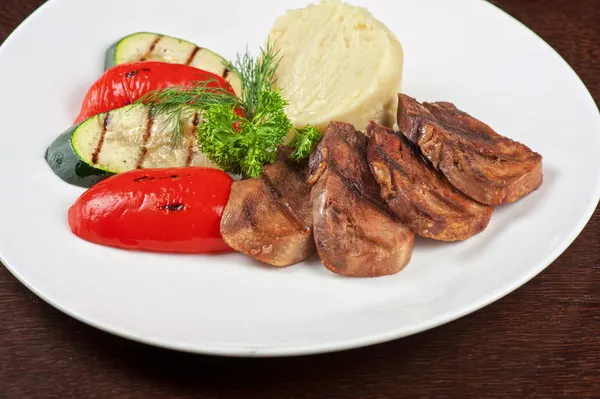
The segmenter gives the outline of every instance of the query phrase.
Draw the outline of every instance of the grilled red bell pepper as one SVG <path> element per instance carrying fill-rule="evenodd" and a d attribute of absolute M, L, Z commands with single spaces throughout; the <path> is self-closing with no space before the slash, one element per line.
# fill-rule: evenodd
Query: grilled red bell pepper
<path fill-rule="evenodd" d="M 148 61 L 144 62 L 128 63 L 115 66 L 107 70 L 90 88 L 83 102 L 80 113 L 75 122 L 77 124 L 93 116 L 129 105 L 139 99 L 144 95 L 152 91 L 173 87 L 191 87 L 198 83 L 212 80 L 208 87 L 220 87 L 234 94 L 233 90 L 230 84 L 218 75 L 186 65 Z"/>
<path fill-rule="evenodd" d="M 220 223 L 223 211 L 229 197 L 232 178 L 223 171 L 209 168 L 188 167 L 184 168 L 152 169 L 140 169 L 116 175 L 100 182 L 86 191 L 70 208 L 68 214 L 69 225 L 73 233 L 82 239 L 98 244 L 133 250 L 181 253 L 208 253 L 230 251 L 230 247 L 223 241 L 220 232 Z"/>

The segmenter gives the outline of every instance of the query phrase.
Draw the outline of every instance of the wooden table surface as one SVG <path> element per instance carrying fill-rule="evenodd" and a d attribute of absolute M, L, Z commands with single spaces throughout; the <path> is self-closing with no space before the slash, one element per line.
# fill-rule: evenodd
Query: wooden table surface
<path fill-rule="evenodd" d="M 277 359 L 231 359 L 186 354 L 154 348 L 115 337 L 87 326 L 66 316 L 39 299 L 18 282 L 5 268 L 0 266 L 0 398 L 79 398 L 98 397 L 117 398 L 192 397 L 215 398 L 462 398 L 600 398 L 600 213 L 599 209 L 580 236 L 556 262 L 526 285 L 507 297 L 473 314 L 439 328 L 403 339 L 367 348 L 319 356 Z M 530 27 L 559 52 L 581 77 L 598 103 L 600 98 L 600 0 L 493 0 L 496 4 Z M 39 0 L 0 0 L 0 43 L 43 1 Z"/>

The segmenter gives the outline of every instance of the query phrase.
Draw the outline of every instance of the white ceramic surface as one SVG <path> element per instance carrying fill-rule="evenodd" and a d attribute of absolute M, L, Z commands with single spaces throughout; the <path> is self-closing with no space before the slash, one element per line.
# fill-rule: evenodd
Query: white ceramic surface
<path fill-rule="evenodd" d="M 83 190 L 69 185 L 54 176 L 43 160 L 45 147 L 74 120 L 86 89 L 103 71 L 104 50 L 118 38 L 136 31 L 156 31 L 185 38 L 230 57 L 249 44 L 253 48 L 262 43 L 275 17 L 291 7 L 305 6 L 306 1 L 99 0 L 51 0 L 19 27 L 0 49 L 0 107 L 2 118 L 0 133 L 0 255 L 7 268 L 41 298 L 70 315 L 106 331 L 151 344 L 193 352 L 240 356 L 265 356 L 318 353 L 368 345 L 416 333 L 473 312 L 512 291 L 540 272 L 565 250 L 588 221 L 600 197 L 600 116 L 593 100 L 574 72 L 549 46 L 522 25 L 487 2 L 472 0 L 444 0 L 362 1 L 368 8 L 397 34 L 405 49 L 404 92 L 426 101 L 447 100 L 487 122 L 504 135 L 524 142 L 544 156 L 545 181 L 542 188 L 515 204 L 497 209 L 487 230 L 469 241 L 449 245 L 418 239 L 411 264 L 396 276 L 374 279 L 353 279 L 334 276 L 315 260 L 284 269 L 267 268 L 237 253 L 220 256 L 178 256 L 131 252 L 97 246 L 75 238 L 68 229 L 65 212 Z"/>

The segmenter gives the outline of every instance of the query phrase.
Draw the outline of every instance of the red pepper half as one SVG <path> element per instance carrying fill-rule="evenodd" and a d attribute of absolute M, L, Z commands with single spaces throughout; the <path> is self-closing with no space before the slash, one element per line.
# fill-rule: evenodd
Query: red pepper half
<path fill-rule="evenodd" d="M 115 66 L 107 70 L 90 88 L 83 102 L 80 113 L 75 122 L 77 124 L 93 116 L 126 106 L 136 101 L 149 92 L 172 87 L 191 87 L 198 83 L 212 80 L 215 83 L 210 83 L 209 87 L 220 87 L 235 94 L 230 84 L 218 75 L 186 65 L 147 61 L 145 62 L 128 63 Z"/>
<path fill-rule="evenodd" d="M 94 243 L 125 249 L 180 253 L 208 253 L 230 251 L 230 247 L 223 241 L 220 232 L 220 223 L 223 211 L 229 197 L 232 179 L 228 174 L 219 170 L 208 168 L 189 167 L 185 168 L 151 169 L 139 169 L 117 175 L 102 181 L 87 190 L 70 208 L 68 214 L 69 225 L 73 233 L 83 239 Z"/>

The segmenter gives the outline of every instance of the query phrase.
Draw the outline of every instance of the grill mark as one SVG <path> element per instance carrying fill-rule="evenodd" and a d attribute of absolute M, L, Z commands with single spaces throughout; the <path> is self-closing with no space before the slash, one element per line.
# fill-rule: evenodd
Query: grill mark
<path fill-rule="evenodd" d="M 138 69 L 135 70 L 132 70 L 126 73 L 125 76 L 127 78 L 132 78 L 136 76 L 140 71 L 147 72 L 151 72 L 151 69 L 146 67 Z"/>
<path fill-rule="evenodd" d="M 350 151 L 351 154 L 358 160 L 356 170 L 359 180 L 364 183 L 364 190 L 372 191 L 374 190 L 368 190 L 370 185 L 377 188 L 373 192 L 369 192 L 368 196 L 374 198 L 378 198 L 379 187 L 370 169 L 367 156 L 368 141 L 365 135 L 363 141 L 361 137 L 362 133 L 355 131 L 355 142 L 350 141 L 348 135 L 343 134 L 339 136 Z M 331 156 L 329 162 L 334 164 L 338 171 L 342 171 L 342 169 L 337 165 L 335 157 Z M 344 171 L 343 175 L 347 177 L 350 181 L 354 181 L 357 179 L 350 178 Z"/>
<path fill-rule="evenodd" d="M 325 250 L 326 249 L 326 245 L 325 244 L 321 238 L 321 237 L 316 235 L 317 233 L 315 235 L 315 239 L 317 248 L 321 250 Z"/>
<path fill-rule="evenodd" d="M 227 68 L 225 68 L 222 74 L 222 78 L 226 80 L 227 80 L 228 77 L 231 71 Z"/>
<path fill-rule="evenodd" d="M 175 203 L 173 204 L 169 204 L 160 206 L 161 209 L 164 210 L 169 211 L 167 212 L 173 211 L 175 212 L 183 210 L 185 207 L 185 205 L 181 203 Z"/>
<path fill-rule="evenodd" d="M 384 163 L 390 164 L 393 168 L 405 177 L 410 179 L 410 177 L 405 169 L 396 161 L 390 157 L 387 153 L 381 146 L 377 144 L 375 147 L 375 151 L 378 156 L 382 159 Z"/>
<path fill-rule="evenodd" d="M 415 136 L 413 141 L 418 142 L 421 138 L 423 129 L 425 125 L 431 125 L 435 131 L 437 127 L 445 130 L 452 141 L 437 139 L 442 141 L 442 145 L 460 146 L 464 150 L 478 154 L 489 159 L 496 157 L 517 163 L 525 163 L 539 155 L 523 144 L 499 134 L 486 124 L 459 110 L 455 112 L 463 117 L 467 116 L 473 119 L 473 123 L 483 123 L 491 131 L 480 130 L 480 127 L 469 128 L 449 122 L 450 116 L 440 116 L 433 113 L 433 117 L 426 116 L 418 113 L 409 112 L 410 126 L 411 132 L 406 133 L 410 137 Z M 494 147 L 504 145 L 510 146 L 510 150 L 518 151 L 516 154 L 497 151 Z"/>
<path fill-rule="evenodd" d="M 412 122 L 411 125 L 411 131 L 409 136 L 407 137 L 413 137 L 414 135 L 414 143 L 416 143 L 420 141 L 423 135 L 423 129 L 426 124 L 426 120 L 425 117 L 415 118 L 417 117 L 409 117 L 409 122 L 416 121 L 413 126 Z M 412 140 L 411 138 L 409 141 Z"/>
<path fill-rule="evenodd" d="M 417 214 L 421 217 L 433 222 L 437 225 L 445 222 L 445 218 L 443 215 L 441 218 L 439 213 L 432 213 L 430 209 L 426 207 L 424 207 L 421 201 L 411 201 L 409 205 L 413 212 Z M 419 230 L 417 226 L 421 225 L 418 223 L 415 225 L 413 217 L 407 217 L 405 213 L 403 216 L 398 216 L 399 220 L 412 228 Z M 391 177 L 391 183 L 397 191 L 398 184 L 395 176 L 393 172 L 394 170 L 398 170 L 391 165 L 392 170 Z M 395 196 L 393 200 L 397 200 Z"/>
<path fill-rule="evenodd" d="M 392 130 L 389 130 L 388 133 L 398 138 L 402 142 L 398 149 L 399 151 L 403 150 L 402 146 L 407 147 L 414 155 L 417 158 L 422 162 L 434 169 L 437 170 L 433 165 L 431 161 L 425 156 L 418 145 L 406 136 L 400 132 L 396 132 Z M 389 157 L 386 152 L 380 145 L 376 145 L 382 149 L 381 153 Z M 419 124 L 419 132 L 421 131 L 421 127 Z M 420 137 L 420 133 L 417 138 L 419 141 Z"/>
<path fill-rule="evenodd" d="M 489 144 L 494 144 L 499 139 L 506 138 L 492 129 L 489 125 L 478 119 L 457 108 L 454 104 L 445 102 L 436 102 L 432 103 L 424 102 L 423 105 L 430 113 L 433 117 L 431 121 L 443 127 L 448 130 L 454 130 L 469 137 L 477 139 Z"/>
<path fill-rule="evenodd" d="M 195 154 L 195 150 L 194 146 L 196 141 L 193 139 L 189 142 L 187 151 L 188 151 L 186 162 L 185 166 L 190 166 L 192 163 Z M 195 133 L 198 126 L 200 122 L 198 113 L 195 113 L 194 117 L 192 121 L 193 125 L 193 132 Z"/>
<path fill-rule="evenodd" d="M 479 151 L 475 150 L 460 142 L 455 143 L 455 145 L 463 154 L 472 154 L 471 156 L 480 158 L 484 162 L 491 164 L 500 163 L 512 163 L 518 165 L 529 165 L 531 170 L 533 168 L 541 161 L 541 157 L 539 154 L 532 151 L 527 154 L 516 154 L 512 156 L 507 154 L 493 153 L 494 152 L 489 150 L 487 151 L 483 150 Z M 442 146 L 451 146 L 448 141 L 441 141 Z"/>
<path fill-rule="evenodd" d="M 382 158 L 383 162 L 387 164 L 407 178 L 412 181 L 414 180 L 412 175 L 408 173 L 406 169 L 386 152 L 381 146 L 377 145 L 376 150 L 377 154 Z M 425 167 L 429 169 L 429 170 L 433 175 L 437 175 L 440 179 L 444 180 L 445 178 L 438 170 L 434 168 L 430 165 L 428 160 L 420 158 L 421 162 L 425 163 Z"/>
<path fill-rule="evenodd" d="M 200 47 L 196 46 L 195 46 L 191 53 L 186 61 L 185 65 L 190 65 L 197 54 L 201 49 Z"/>
<path fill-rule="evenodd" d="M 355 171 L 359 178 L 358 182 L 356 176 L 350 176 L 338 165 L 334 156 L 329 156 L 325 171 L 330 171 L 340 178 L 343 184 L 347 187 L 349 192 L 357 198 L 367 203 L 375 211 L 386 216 L 398 224 L 402 222 L 393 212 L 388 205 L 380 196 L 380 188 L 371 171 L 368 162 L 366 153 L 368 143 L 366 135 L 362 141 L 361 133 L 354 130 L 354 141 L 349 140 L 350 135 L 342 134 L 336 135 L 336 139 L 331 140 L 334 145 L 327 146 L 322 140 L 324 150 L 334 146 L 338 138 L 342 141 L 350 151 L 349 156 L 353 156 L 359 161 Z"/>
<path fill-rule="evenodd" d="M 499 137 L 504 137 L 497 133 L 485 132 L 481 132 L 473 128 L 471 129 L 449 121 L 450 117 L 447 115 L 440 115 L 427 109 L 431 114 L 431 116 L 413 112 L 408 110 L 407 113 L 412 130 L 415 123 L 419 129 L 416 134 L 420 135 L 420 132 L 423 126 L 427 124 L 433 124 L 445 130 L 452 132 L 458 136 L 464 136 L 468 139 L 476 140 L 484 143 L 487 145 L 493 145 Z"/>
<path fill-rule="evenodd" d="M 364 158 L 364 152 L 366 149 L 366 140 L 364 141 L 360 140 L 356 135 L 359 134 L 363 134 L 361 133 L 354 132 L 356 140 L 353 142 L 349 141 L 349 137 L 347 135 L 343 134 L 339 135 L 339 136 L 346 145 L 346 146 L 350 148 L 355 155 L 360 158 Z"/>
<path fill-rule="evenodd" d="M 455 212 L 468 215 L 472 214 L 472 213 L 466 204 L 459 203 L 452 200 L 436 190 L 431 191 L 431 195 L 450 209 Z M 467 199 L 465 196 L 465 200 L 470 202 L 473 204 L 479 204 L 473 200 Z M 483 206 L 485 205 L 480 205 Z"/>
<path fill-rule="evenodd" d="M 407 179 L 412 181 L 412 179 L 401 165 L 393 159 L 378 145 L 376 149 L 377 153 L 381 158 L 382 162 L 386 164 L 391 169 L 390 176 L 390 183 L 394 188 L 397 193 L 398 191 L 398 184 L 394 172 L 395 171 L 403 175 Z M 415 212 L 421 216 L 436 222 L 437 218 L 436 215 L 432 215 L 429 211 L 421 206 L 419 202 L 411 202 L 411 206 Z M 397 216 L 394 211 L 390 211 L 397 217 L 399 221 L 408 225 L 412 225 L 411 219 L 406 220 L 406 217 Z M 393 201 L 398 197 L 394 196 Z"/>
<path fill-rule="evenodd" d="M 433 164 L 423 153 L 418 145 L 413 142 L 401 133 L 392 131 L 394 135 L 400 139 L 401 143 L 405 145 L 420 162 L 424 165 L 426 169 L 429 169 L 431 173 L 436 174 L 439 178 L 448 183 L 452 190 L 458 192 L 447 180 L 443 173 L 437 168 Z M 402 165 L 389 155 L 383 147 L 377 144 L 377 149 L 376 147 L 377 154 L 381 156 L 385 162 L 389 163 L 393 168 L 412 181 L 414 180 Z M 401 145 L 399 149 L 402 149 Z"/>
<path fill-rule="evenodd" d="M 184 178 L 192 176 L 192 174 L 186 174 L 184 175 L 175 175 L 159 177 L 153 177 L 146 175 L 144 175 L 133 180 L 135 182 L 152 181 L 156 180 L 173 179 L 177 179 Z"/>
<path fill-rule="evenodd" d="M 146 61 L 151 54 L 155 49 L 157 45 L 163 37 L 162 35 L 158 35 L 151 44 L 147 51 L 140 59 L 140 61 Z"/>
<path fill-rule="evenodd" d="M 330 208 L 331 209 L 333 218 L 336 223 L 339 223 L 341 211 L 336 207 L 332 205 Z"/>
<path fill-rule="evenodd" d="M 436 137 L 442 146 L 457 147 L 463 151 L 472 153 L 480 156 L 492 162 L 496 159 L 502 159 L 506 161 L 517 163 L 528 163 L 534 158 L 540 156 L 527 147 L 522 144 L 502 136 L 497 137 L 495 143 L 481 143 L 479 136 L 471 132 L 462 132 L 458 131 L 449 133 L 443 137 Z M 502 152 L 494 148 L 503 145 L 509 145 L 509 150 Z M 451 128 L 445 128 L 446 132 Z"/>
<path fill-rule="evenodd" d="M 137 163 L 136 168 L 141 168 L 144 161 L 147 155 L 148 151 L 147 144 L 150 138 L 151 134 L 151 130 L 154 124 L 153 111 L 154 111 L 153 107 L 149 107 L 148 112 L 147 118 L 146 129 L 145 133 L 143 137 L 142 147 L 139 158 Z"/>
<path fill-rule="evenodd" d="M 91 159 L 93 165 L 97 164 L 99 160 L 99 156 L 102 149 L 107 131 L 108 126 L 110 122 L 111 116 L 110 112 L 105 114 L 106 115 L 104 119 L 100 137 L 96 147 L 93 153 Z"/>
<path fill-rule="evenodd" d="M 464 204 L 454 201 L 448 197 L 439 192 L 439 190 L 431 190 L 430 194 L 446 206 L 451 210 L 457 212 L 457 213 L 470 214 L 467 203 L 471 203 L 476 204 L 476 202 L 465 196 L 461 193 L 448 182 L 447 178 L 438 171 L 429 165 L 428 167 L 432 174 L 436 174 L 441 179 L 441 183 L 446 185 L 451 191 L 453 193 L 463 198 L 465 203 Z M 393 170 L 399 172 L 412 181 L 412 177 L 407 172 L 397 161 L 392 158 L 381 148 L 376 148 L 384 163 L 388 164 Z M 392 183 L 395 185 L 396 180 L 392 174 Z M 432 217 L 431 213 L 423 211 L 424 213 Z"/>
<path fill-rule="evenodd" d="M 516 154 L 512 155 L 497 153 L 491 148 L 480 148 L 471 144 L 473 143 L 466 143 L 459 139 L 453 142 L 446 139 L 438 138 L 437 139 L 442 148 L 450 147 L 450 151 L 457 156 L 461 155 L 468 156 L 479 159 L 466 162 L 464 167 L 469 169 L 476 180 L 486 185 L 501 188 L 524 175 L 518 170 L 511 170 L 526 165 L 530 171 L 537 166 L 539 154 L 529 150 L 527 154 Z M 419 146 L 400 133 L 398 137 L 404 139 L 427 164 L 440 171 L 445 175 L 447 171 L 444 170 L 441 157 L 436 167 L 421 150 Z M 495 179 L 491 179 L 477 167 L 482 164 L 490 164 L 497 175 Z M 462 133 L 458 132 L 455 136 L 461 137 Z M 500 165 L 502 162 L 514 165 Z M 465 172 L 461 171 L 461 175 L 465 177 Z M 416 138 L 420 141 L 420 135 Z M 467 136 L 466 140 L 470 140 Z M 497 168 L 494 164 L 498 164 Z"/>
<path fill-rule="evenodd" d="M 370 205 L 372 209 L 390 218 L 396 222 L 400 222 L 399 218 L 393 213 L 386 203 L 384 203 L 382 199 L 374 197 L 365 193 L 365 190 L 360 187 L 358 183 L 344 173 L 334 162 L 330 162 L 327 170 L 330 171 L 340 178 L 345 187 L 347 187 L 349 192 L 358 198 Z"/>
<path fill-rule="evenodd" d="M 525 172 L 518 171 L 510 171 L 513 173 L 508 173 L 501 176 L 496 176 L 496 180 L 492 180 L 485 171 L 481 169 L 478 165 L 469 163 L 469 168 L 473 177 L 478 181 L 485 185 L 487 189 L 498 190 L 503 190 L 505 189 L 519 179 L 529 174 L 534 170 L 537 165 L 535 164 L 531 165 Z"/>
<path fill-rule="evenodd" d="M 338 165 L 334 156 L 329 156 L 325 171 L 330 170 L 341 179 L 344 184 L 352 194 L 371 205 L 373 209 L 385 215 L 396 222 L 401 222 L 379 195 L 380 189 L 379 185 L 373 176 L 370 170 L 366 154 L 367 148 L 367 139 L 365 135 L 364 141 L 361 141 L 360 132 L 354 131 L 354 141 L 349 140 L 349 135 L 343 134 L 336 135 L 346 146 L 350 152 L 349 156 L 354 156 L 357 160 L 361 161 L 355 171 L 359 176 L 361 182 L 357 182 L 356 177 L 351 177 Z M 323 147 L 329 151 L 329 147 L 333 147 L 333 145 Z M 332 139 L 334 145 L 336 140 Z M 361 188 L 359 183 L 363 183 Z"/>
<path fill-rule="evenodd" d="M 368 162 L 366 158 L 366 153 L 364 157 L 359 159 L 354 168 L 349 173 L 337 163 L 337 159 L 331 156 L 326 167 L 331 167 L 340 176 L 344 178 L 345 184 L 360 187 L 356 190 L 363 198 L 370 198 L 370 202 L 383 204 L 380 197 L 380 188 L 370 169 Z M 361 158 L 364 154 L 360 154 Z"/>
<path fill-rule="evenodd" d="M 277 206 L 283 213 L 295 226 L 299 231 L 303 232 L 307 232 L 311 229 L 304 224 L 287 202 L 285 202 L 283 196 L 268 177 L 266 174 L 261 174 L 260 179 L 263 183 L 267 189 L 273 201 Z"/>
<path fill-rule="evenodd" d="M 254 204 L 252 200 L 251 199 L 247 199 L 244 203 L 242 207 L 242 213 L 245 220 L 247 220 L 253 230 L 259 229 L 256 220 L 254 216 Z"/>

